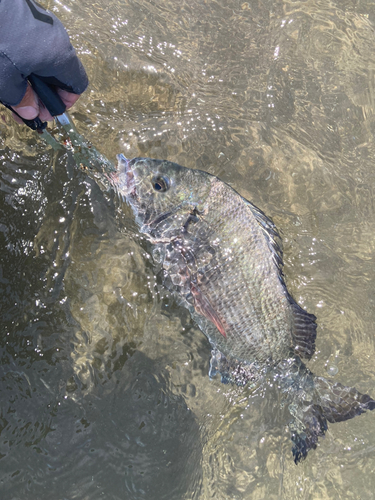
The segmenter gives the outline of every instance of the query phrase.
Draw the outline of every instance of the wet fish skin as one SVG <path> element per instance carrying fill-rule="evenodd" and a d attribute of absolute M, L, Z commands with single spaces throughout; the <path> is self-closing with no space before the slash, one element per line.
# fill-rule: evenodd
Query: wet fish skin
<path fill-rule="evenodd" d="M 258 209 L 245 200 L 229 186 L 208 173 L 157 160 L 135 159 L 130 162 L 126 173 L 118 174 L 117 187 L 132 207 L 141 232 L 147 234 L 153 244 L 163 248 L 166 274 L 181 298 L 192 296 L 194 304 L 194 312 L 210 319 L 213 329 L 209 324 L 202 328 L 213 344 L 226 354 L 244 361 L 268 362 L 281 360 L 288 356 L 292 347 L 302 351 L 308 357 L 313 354 L 316 331 L 315 317 L 302 310 L 287 293 L 281 270 L 281 250 L 278 242 L 279 236 L 273 223 Z M 167 178 L 171 185 L 165 193 L 157 193 L 152 186 L 152 179 Z M 295 310 L 306 334 L 298 345 L 294 340 L 296 317 Z"/>
<path fill-rule="evenodd" d="M 375 401 L 353 389 L 315 376 L 307 369 L 300 357 L 310 359 L 315 349 L 316 329 L 315 317 L 302 309 L 289 294 L 283 278 L 281 240 L 274 224 L 259 209 L 243 198 L 227 184 L 206 172 L 186 168 L 168 161 L 145 158 L 126 159 L 120 154 L 117 172 L 110 178 L 113 186 L 132 208 L 141 232 L 147 235 L 163 268 L 166 286 L 176 294 L 211 343 L 212 353 L 210 376 L 220 373 L 223 381 L 244 385 L 250 381 L 264 380 L 270 372 L 278 381 L 278 385 L 291 414 L 290 426 L 295 463 L 305 458 L 310 448 L 316 448 L 318 437 L 325 434 L 328 422 L 346 420 L 375 407 Z"/>

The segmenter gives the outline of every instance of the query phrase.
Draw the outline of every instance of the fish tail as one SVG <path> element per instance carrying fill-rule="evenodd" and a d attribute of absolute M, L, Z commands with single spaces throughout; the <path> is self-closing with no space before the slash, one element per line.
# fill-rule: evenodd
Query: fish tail
<path fill-rule="evenodd" d="M 344 421 L 352 418 L 363 413 L 367 410 L 375 410 L 375 400 L 368 395 L 360 393 L 357 389 L 345 386 L 339 383 L 320 377 L 314 377 L 315 388 L 318 394 L 323 413 L 328 422 L 333 423 Z"/>
<path fill-rule="evenodd" d="M 363 413 L 367 410 L 375 410 L 375 401 L 369 395 L 361 393 L 354 388 L 347 387 L 339 383 L 320 377 L 316 377 L 308 371 L 306 379 L 310 378 L 313 383 L 313 390 L 314 394 L 308 402 L 302 401 L 289 405 L 289 410 L 293 417 L 292 421 L 289 424 L 293 446 L 292 450 L 294 459 L 296 464 L 307 456 L 308 451 L 317 447 L 318 438 L 322 436 L 326 433 L 328 426 L 328 422 L 333 423 L 345 421 Z"/>
<path fill-rule="evenodd" d="M 306 458 L 309 450 L 316 449 L 318 440 L 319 437 L 324 436 L 328 428 L 327 421 L 319 405 L 312 404 L 296 411 L 290 404 L 289 410 L 293 417 L 292 421 L 289 423 L 289 427 L 291 434 L 291 439 L 293 443 L 292 451 L 295 464 Z"/>

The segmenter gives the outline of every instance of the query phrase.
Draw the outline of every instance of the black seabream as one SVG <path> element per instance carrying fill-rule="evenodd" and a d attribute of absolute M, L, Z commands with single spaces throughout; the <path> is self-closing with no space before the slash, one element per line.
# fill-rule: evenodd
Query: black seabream
<path fill-rule="evenodd" d="M 244 385 L 249 382 L 261 382 L 271 374 L 291 415 L 289 425 L 293 447 L 293 455 L 296 463 L 305 457 L 310 449 L 315 449 L 319 437 L 325 434 L 328 423 L 340 422 L 375 408 L 375 402 L 370 396 L 361 394 L 357 390 L 314 375 L 305 365 L 301 359 L 310 359 L 315 350 L 316 330 L 316 317 L 300 307 L 288 292 L 283 278 L 281 242 L 275 226 L 266 215 L 220 179 L 203 171 L 186 168 L 171 162 L 146 158 L 127 159 L 120 154 L 117 172 L 111 176 L 112 185 L 132 208 L 141 233 L 145 234 L 154 247 L 154 257 L 163 267 L 165 285 L 178 296 L 208 339 L 212 347 L 210 376 L 220 373 L 223 381 Z"/>

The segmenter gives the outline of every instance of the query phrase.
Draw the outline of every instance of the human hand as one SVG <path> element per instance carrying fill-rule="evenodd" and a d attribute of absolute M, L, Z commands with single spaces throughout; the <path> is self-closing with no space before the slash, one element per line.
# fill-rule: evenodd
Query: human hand
<path fill-rule="evenodd" d="M 13 109 L 23 118 L 32 120 L 38 116 L 44 122 L 52 119 L 51 115 L 34 92 L 27 80 L 32 73 L 45 83 L 55 89 L 68 109 L 75 103 L 88 84 L 87 75 L 71 44 L 68 36 L 61 22 L 51 13 L 46 11 L 32 0 L 0 0 L 0 102 Z M 22 123 L 21 119 L 14 115 L 17 122 Z"/>
<path fill-rule="evenodd" d="M 53 118 L 48 110 L 32 89 L 31 85 L 28 85 L 24 96 L 21 102 L 17 105 L 12 107 L 17 114 L 13 113 L 13 117 L 18 124 L 23 124 L 23 120 L 21 118 L 32 120 L 39 116 L 41 121 L 51 121 Z M 79 99 L 80 95 L 69 92 L 59 88 L 55 88 L 57 93 L 65 105 L 67 109 L 71 108 L 75 102 Z"/>

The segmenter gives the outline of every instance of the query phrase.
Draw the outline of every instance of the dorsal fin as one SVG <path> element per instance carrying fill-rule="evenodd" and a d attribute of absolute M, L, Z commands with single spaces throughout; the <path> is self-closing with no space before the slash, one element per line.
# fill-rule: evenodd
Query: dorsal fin
<path fill-rule="evenodd" d="M 317 329 L 316 316 L 307 312 L 298 305 L 292 297 L 288 293 L 288 298 L 292 308 L 294 321 L 292 333 L 294 348 L 296 353 L 301 357 L 310 359 L 315 351 L 316 329 Z"/>
<path fill-rule="evenodd" d="M 296 303 L 287 290 L 283 275 L 282 245 L 281 238 L 274 223 L 259 209 L 249 202 L 247 202 L 251 211 L 262 229 L 273 257 L 274 262 L 276 266 L 279 278 L 292 309 L 294 321 L 292 333 L 293 341 L 293 345 L 296 353 L 300 356 L 304 358 L 310 359 L 315 351 L 316 332 L 317 326 L 315 322 L 316 318 L 313 314 L 309 314 Z"/>
<path fill-rule="evenodd" d="M 283 258 L 282 241 L 280 236 L 275 225 L 272 220 L 265 215 L 261 210 L 250 202 L 248 200 L 244 199 L 258 223 L 262 230 L 267 242 L 269 248 L 272 254 L 274 262 L 276 266 L 279 278 L 284 287 L 286 292 L 287 292 L 282 270 L 283 266 Z"/>

